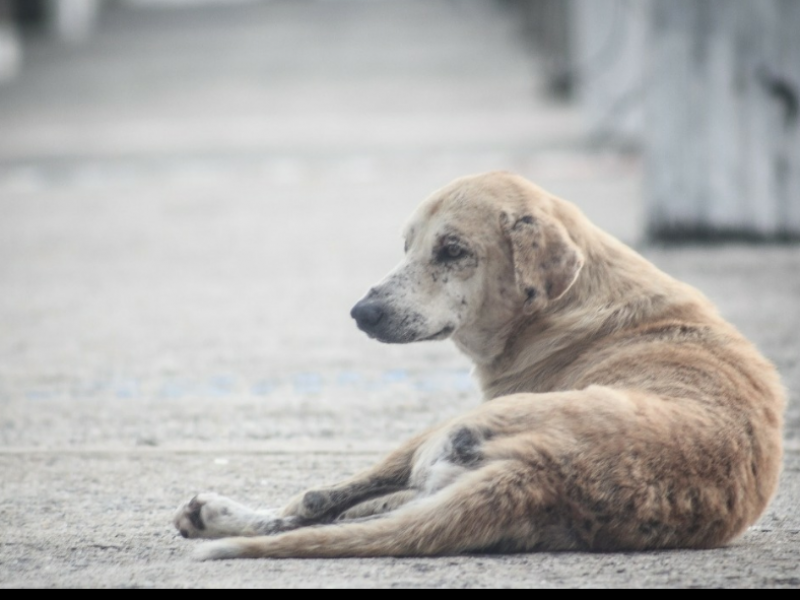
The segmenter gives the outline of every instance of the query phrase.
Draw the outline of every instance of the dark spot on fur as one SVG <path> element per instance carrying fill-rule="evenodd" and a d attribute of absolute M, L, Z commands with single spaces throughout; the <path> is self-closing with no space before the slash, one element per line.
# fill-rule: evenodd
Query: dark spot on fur
<path fill-rule="evenodd" d="M 538 295 L 538 291 L 537 289 L 533 287 L 528 287 L 530 288 L 526 288 L 525 293 L 528 301 L 530 301 L 535 300 Z"/>
<path fill-rule="evenodd" d="M 480 451 L 481 439 L 474 431 L 466 427 L 463 427 L 455 432 L 451 440 L 452 448 L 449 460 L 455 464 L 466 466 L 470 466 L 480 461 L 481 457 Z"/>
<path fill-rule="evenodd" d="M 411 246 L 416 232 L 412 226 L 407 232 L 404 241 L 404 253 L 407 253 Z"/>
<path fill-rule="evenodd" d="M 230 511 L 227 507 L 223 507 L 220 511 L 221 515 L 226 516 L 230 516 L 231 512 Z"/>
<path fill-rule="evenodd" d="M 180 535 L 184 538 L 188 538 L 189 536 L 189 532 L 185 529 L 181 529 L 180 531 Z"/>
<path fill-rule="evenodd" d="M 260 520 L 255 523 L 254 528 L 260 535 L 271 535 L 275 533 L 275 520 Z"/>
<path fill-rule="evenodd" d="M 303 505 L 307 511 L 315 515 L 323 513 L 329 505 L 329 498 L 326 494 L 319 492 L 312 491 L 305 494 L 303 500 Z"/>
<path fill-rule="evenodd" d="M 286 532 L 291 531 L 306 524 L 306 521 L 295 518 L 287 518 L 283 519 L 260 520 L 256 523 L 255 528 L 260 535 L 274 535 Z"/>
<path fill-rule="evenodd" d="M 527 215 L 520 219 L 520 222 L 525 224 L 530 225 L 534 224 L 535 220 L 533 216 Z"/>
<path fill-rule="evenodd" d="M 709 334 L 708 328 L 681 324 L 668 323 L 656 325 L 642 333 L 646 335 L 652 336 L 658 339 L 665 339 L 673 342 L 692 341 L 708 338 Z"/>
<path fill-rule="evenodd" d="M 199 531 L 203 531 L 207 528 L 204 523 L 200 514 L 200 506 L 196 510 L 192 510 L 188 515 L 190 521 L 195 528 Z"/>

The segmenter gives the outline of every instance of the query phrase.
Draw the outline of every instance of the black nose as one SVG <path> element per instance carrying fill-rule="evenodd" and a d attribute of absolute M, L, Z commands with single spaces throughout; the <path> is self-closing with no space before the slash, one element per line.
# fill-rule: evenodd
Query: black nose
<path fill-rule="evenodd" d="M 351 317 L 356 320 L 359 328 L 363 330 L 369 330 L 377 326 L 384 316 L 384 311 L 378 302 L 368 300 L 364 300 L 356 305 L 351 312 Z"/>

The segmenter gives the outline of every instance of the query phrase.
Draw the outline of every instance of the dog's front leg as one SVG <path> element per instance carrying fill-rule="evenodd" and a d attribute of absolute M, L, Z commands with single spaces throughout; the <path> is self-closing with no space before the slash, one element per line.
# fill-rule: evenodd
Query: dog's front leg
<path fill-rule="evenodd" d="M 215 539 L 234 536 L 249 537 L 280 534 L 309 525 L 332 522 L 347 510 L 365 501 L 408 489 L 415 452 L 432 432 L 429 432 L 409 442 L 373 468 L 340 485 L 308 491 L 298 496 L 281 511 L 255 511 L 229 499 L 212 493 L 199 494 L 179 508 L 172 522 L 184 538 Z"/>
<path fill-rule="evenodd" d="M 280 534 L 301 527 L 306 523 L 295 517 L 281 517 L 278 511 L 255 511 L 226 497 L 211 493 L 203 493 L 195 496 L 188 502 L 179 507 L 173 521 L 175 526 L 183 537 L 197 539 L 216 539 L 235 536 L 248 537 Z"/>

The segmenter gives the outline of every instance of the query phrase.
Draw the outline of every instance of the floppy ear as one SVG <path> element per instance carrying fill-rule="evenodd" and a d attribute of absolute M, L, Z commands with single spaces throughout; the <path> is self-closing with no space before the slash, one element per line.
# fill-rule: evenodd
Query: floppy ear
<path fill-rule="evenodd" d="M 529 314 L 541 309 L 549 302 L 562 297 L 575 282 L 584 263 L 583 254 L 562 228 L 553 222 L 527 215 L 518 218 L 503 212 L 501 223 L 510 243 L 517 285 L 526 297 L 524 311 Z"/>

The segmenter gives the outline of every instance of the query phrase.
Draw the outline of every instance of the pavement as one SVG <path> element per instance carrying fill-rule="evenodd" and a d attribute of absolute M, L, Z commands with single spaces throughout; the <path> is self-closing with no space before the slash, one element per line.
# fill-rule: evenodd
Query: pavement
<path fill-rule="evenodd" d="M 642 159 L 593 147 L 577 107 L 547 99 L 514 15 L 491 1 L 275 0 L 170 10 L 115 4 L 103 14 L 98 31 L 86 44 L 70 46 L 35 37 L 27 40 L 24 69 L 14 82 L 0 87 L 0 551 L 0 587 L 13 587 L 800 587 L 800 249 L 796 246 L 649 246 L 642 241 Z M 456 176 L 497 168 L 517 171 L 581 206 L 596 223 L 633 245 L 664 270 L 700 288 L 780 369 L 789 393 L 786 462 L 780 492 L 760 522 L 730 547 L 714 551 L 600 555 L 548 554 L 419 559 L 191 562 L 192 543 L 179 538 L 169 522 L 176 506 L 197 491 L 213 490 L 254 506 L 274 506 L 314 484 L 337 481 L 374 462 L 405 438 L 480 403 L 466 360 L 448 343 L 395 347 L 372 343 L 352 325 L 348 310 L 402 255 L 401 226 L 418 202 Z"/>

